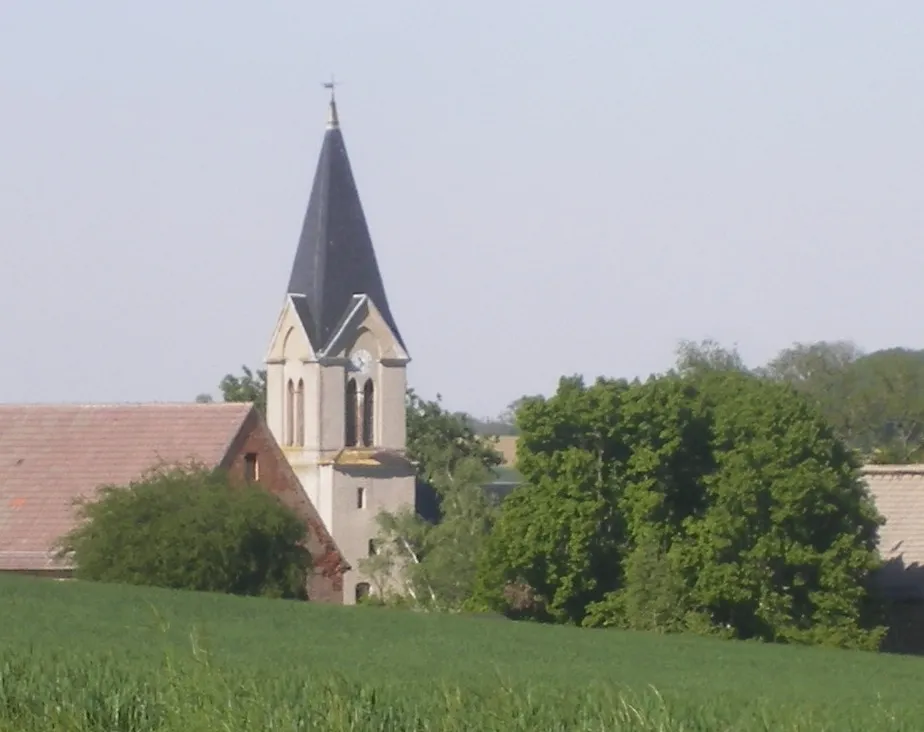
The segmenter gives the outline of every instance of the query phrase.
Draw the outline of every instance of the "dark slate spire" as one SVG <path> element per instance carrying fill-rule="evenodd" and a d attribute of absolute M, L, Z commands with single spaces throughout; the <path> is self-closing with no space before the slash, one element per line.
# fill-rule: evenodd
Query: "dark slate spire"
<path fill-rule="evenodd" d="M 295 300 L 314 349 L 325 347 L 348 313 L 354 295 L 366 295 L 372 300 L 404 349 L 404 344 L 390 309 L 340 127 L 332 83 L 324 85 L 331 89 L 328 122 L 288 287 L 288 294 L 305 296 Z"/>

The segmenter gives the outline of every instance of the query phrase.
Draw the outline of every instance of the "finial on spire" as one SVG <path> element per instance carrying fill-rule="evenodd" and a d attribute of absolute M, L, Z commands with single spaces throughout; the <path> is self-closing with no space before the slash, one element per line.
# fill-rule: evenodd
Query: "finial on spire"
<path fill-rule="evenodd" d="M 336 104 L 335 93 L 336 82 L 333 75 L 331 75 L 331 81 L 322 83 L 324 88 L 330 90 L 330 96 L 328 120 L 327 125 L 328 129 L 334 129 L 339 127 L 339 121 Z"/>

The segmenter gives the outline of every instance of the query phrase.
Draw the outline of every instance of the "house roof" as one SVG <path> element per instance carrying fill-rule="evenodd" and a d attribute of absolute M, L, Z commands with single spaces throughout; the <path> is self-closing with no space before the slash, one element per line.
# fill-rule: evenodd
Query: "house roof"
<path fill-rule="evenodd" d="M 54 543 L 74 526 L 74 499 L 91 496 L 100 485 L 129 483 L 160 462 L 173 463 L 193 461 L 216 467 L 222 466 L 232 444 L 253 407 L 249 403 L 184 404 L 62 405 L 0 405 L 0 570 L 52 569 L 60 566 L 53 557 Z"/>
<path fill-rule="evenodd" d="M 880 575 L 887 592 L 894 595 L 918 598 L 924 597 L 924 465 L 918 464 L 902 465 L 867 465 L 860 469 L 877 509 L 887 522 L 879 530 L 879 551 L 886 564 Z"/>
<path fill-rule="evenodd" d="M 406 349 L 389 307 L 383 282 L 337 116 L 335 101 L 331 98 L 330 120 L 324 137 L 288 287 L 288 295 L 303 295 L 296 303 L 296 309 L 314 349 L 319 352 L 327 345 L 345 314 L 354 295 L 365 294 L 372 300 L 402 347 Z"/>

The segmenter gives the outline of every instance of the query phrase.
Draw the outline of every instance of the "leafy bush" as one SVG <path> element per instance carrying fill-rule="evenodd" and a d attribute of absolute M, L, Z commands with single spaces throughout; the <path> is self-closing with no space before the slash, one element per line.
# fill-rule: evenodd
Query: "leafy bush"
<path fill-rule="evenodd" d="M 609 593 L 602 601 L 588 605 L 588 613 L 583 622 L 586 627 L 621 627 L 629 629 L 663 632 L 674 632 L 688 630 L 687 616 L 690 611 L 688 595 L 685 582 L 671 558 L 654 542 L 646 541 L 629 553 L 624 564 L 624 583 L 622 589 Z"/>
<path fill-rule="evenodd" d="M 269 597 L 304 598 L 310 556 L 303 543 L 307 531 L 299 518 L 270 494 L 253 485 L 233 482 L 225 472 L 194 466 L 162 466 L 127 486 L 103 486 L 96 501 L 80 503 L 79 516 L 83 521 L 61 542 L 61 554 L 74 554 L 78 579 Z"/>

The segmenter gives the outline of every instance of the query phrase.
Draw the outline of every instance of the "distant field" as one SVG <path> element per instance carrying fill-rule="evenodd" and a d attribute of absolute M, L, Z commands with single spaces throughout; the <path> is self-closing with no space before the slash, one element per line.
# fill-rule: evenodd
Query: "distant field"
<path fill-rule="evenodd" d="M 346 608 L 0 576 L 0 732 L 240 730 L 472 730 L 619 730 L 704 731 L 796 730 L 921 731 L 924 718 L 924 661 L 903 657 L 519 624 L 492 618 L 443 617 L 368 608 Z"/>

